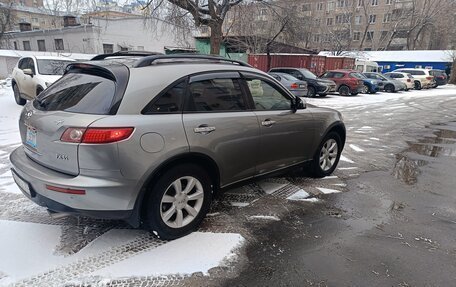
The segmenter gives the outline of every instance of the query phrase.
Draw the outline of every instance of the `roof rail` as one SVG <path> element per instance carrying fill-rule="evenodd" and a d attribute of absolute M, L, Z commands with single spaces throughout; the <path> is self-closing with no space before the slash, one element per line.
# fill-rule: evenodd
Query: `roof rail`
<path fill-rule="evenodd" d="M 109 57 L 120 57 L 125 56 L 142 57 L 156 55 L 163 55 L 163 54 L 158 52 L 140 51 L 117 51 L 119 52 L 104 54 L 100 54 L 95 56 L 90 60 L 92 61 L 105 59 Z"/>
<path fill-rule="evenodd" d="M 171 54 L 169 55 L 157 55 L 147 56 L 140 59 L 132 66 L 137 67 L 143 67 L 152 65 L 155 61 L 164 60 L 203 60 L 221 62 L 225 62 L 230 63 L 237 64 L 241 66 L 251 67 L 250 65 L 242 61 L 227 59 L 220 56 L 214 56 L 198 54 Z"/>

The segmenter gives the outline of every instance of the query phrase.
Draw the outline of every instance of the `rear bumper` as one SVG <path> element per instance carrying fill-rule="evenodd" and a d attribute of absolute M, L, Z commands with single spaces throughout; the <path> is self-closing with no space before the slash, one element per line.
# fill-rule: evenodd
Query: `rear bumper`
<path fill-rule="evenodd" d="M 308 90 L 290 90 L 292 94 L 294 94 L 296 96 L 300 97 L 304 97 L 308 96 Z"/>
<path fill-rule="evenodd" d="M 72 176 L 57 172 L 40 165 L 29 158 L 25 153 L 22 146 L 12 152 L 10 156 L 10 160 L 12 164 L 12 171 L 18 178 L 26 183 L 29 188 L 29 192 L 20 187 L 21 191 L 30 199 L 37 204 L 56 212 L 63 212 L 75 215 L 81 215 L 98 218 L 113 219 L 127 219 L 132 215 L 136 198 L 135 183 L 121 178 L 109 178 L 109 179 L 93 177 L 85 175 Z M 50 185 L 65 189 L 69 188 L 73 189 L 84 190 L 86 194 L 71 194 L 53 191 L 46 188 L 46 185 Z"/>

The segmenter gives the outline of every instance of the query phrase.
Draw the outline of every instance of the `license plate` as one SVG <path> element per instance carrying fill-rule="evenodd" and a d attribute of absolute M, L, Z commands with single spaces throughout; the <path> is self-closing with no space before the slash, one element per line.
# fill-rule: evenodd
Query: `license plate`
<path fill-rule="evenodd" d="M 306 88 L 306 85 L 299 85 L 300 88 Z"/>
<path fill-rule="evenodd" d="M 23 180 L 13 171 L 12 172 L 13 178 L 16 183 L 19 187 L 19 188 L 25 192 L 29 195 L 31 195 L 29 184 Z"/>
<path fill-rule="evenodd" d="M 36 138 L 37 133 L 36 129 L 32 128 L 34 127 L 27 127 L 26 136 L 26 144 L 30 146 L 35 149 L 36 149 L 37 145 Z"/>

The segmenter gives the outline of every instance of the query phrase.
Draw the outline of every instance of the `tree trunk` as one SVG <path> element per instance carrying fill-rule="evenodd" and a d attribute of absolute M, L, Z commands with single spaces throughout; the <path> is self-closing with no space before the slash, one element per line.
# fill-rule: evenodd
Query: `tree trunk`
<path fill-rule="evenodd" d="M 211 30 L 210 43 L 210 54 L 213 55 L 220 55 L 220 51 L 222 40 L 223 35 L 222 30 L 222 26 L 223 22 L 221 22 L 217 21 L 210 25 Z"/>
<path fill-rule="evenodd" d="M 452 65 L 450 78 L 449 83 L 452 84 L 456 84 L 456 58 L 454 58 L 453 61 Z"/>
<path fill-rule="evenodd" d="M 267 70 L 268 72 L 271 68 L 271 64 L 272 60 L 270 53 L 270 44 L 272 43 L 268 42 L 266 45 L 267 62 Z"/>

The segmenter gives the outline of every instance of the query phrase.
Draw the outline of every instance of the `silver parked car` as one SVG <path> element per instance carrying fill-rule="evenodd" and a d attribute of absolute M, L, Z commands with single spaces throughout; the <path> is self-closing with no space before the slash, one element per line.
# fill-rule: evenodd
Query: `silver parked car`
<path fill-rule="evenodd" d="M 29 199 L 53 212 L 112 219 L 123 219 L 135 227 L 143 227 L 164 239 L 173 239 L 189 233 L 198 227 L 208 210 L 214 194 L 239 182 L 308 164 L 310 172 L 316 177 L 328 176 L 336 169 L 345 141 L 346 133 L 340 112 L 331 109 L 308 106 L 268 75 L 244 63 L 215 57 L 196 55 L 157 55 L 138 57 L 125 53 L 97 56 L 95 61 L 69 64 L 63 77 L 23 108 L 19 121 L 23 145 L 11 153 L 12 173 L 17 184 Z"/>
<path fill-rule="evenodd" d="M 386 76 L 379 73 L 373 72 L 365 72 L 367 73 L 362 73 L 368 78 L 378 80 L 380 89 L 390 93 L 393 93 L 399 91 L 403 91 L 407 90 L 407 86 L 403 83 L 392 78 L 390 78 Z"/>
<path fill-rule="evenodd" d="M 300 97 L 304 97 L 308 96 L 308 94 L 307 83 L 296 78 L 288 74 L 284 73 L 277 73 L 275 72 L 271 73 L 272 72 L 268 73 L 274 78 L 280 82 L 289 90 L 296 96 Z"/>

